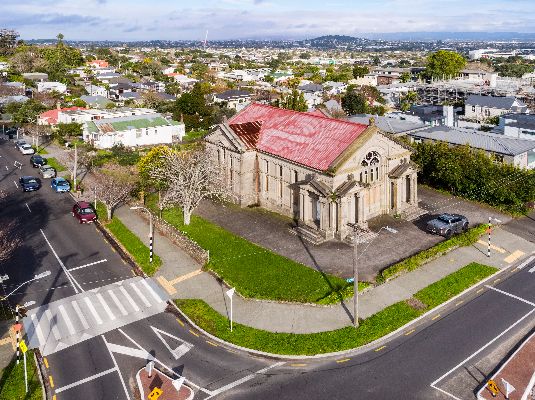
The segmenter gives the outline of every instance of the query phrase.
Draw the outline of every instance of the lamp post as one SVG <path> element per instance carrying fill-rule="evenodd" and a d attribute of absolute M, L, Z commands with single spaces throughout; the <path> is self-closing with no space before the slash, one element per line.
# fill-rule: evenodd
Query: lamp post
<path fill-rule="evenodd" d="M 146 207 L 140 206 L 133 206 L 135 207 L 130 207 L 131 210 L 135 210 L 139 209 L 143 210 L 149 214 L 149 260 L 151 264 L 153 261 L 153 217 L 151 212 Z"/>
<path fill-rule="evenodd" d="M 353 309 L 353 323 L 355 328 L 358 328 L 359 324 L 359 312 L 358 289 L 358 234 L 363 230 L 358 224 L 352 223 L 348 223 L 347 225 L 352 228 L 354 233 L 353 240 L 353 282 L 354 286 Z M 380 228 L 377 234 L 383 229 L 388 231 L 392 233 L 397 233 L 397 230 L 388 226 L 385 226 Z"/>

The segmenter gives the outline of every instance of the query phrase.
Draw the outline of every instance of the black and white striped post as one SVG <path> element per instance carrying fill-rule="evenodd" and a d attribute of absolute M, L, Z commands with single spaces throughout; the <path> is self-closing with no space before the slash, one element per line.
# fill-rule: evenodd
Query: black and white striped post
<path fill-rule="evenodd" d="M 487 257 L 489 257 L 490 259 L 491 253 L 491 233 L 492 221 L 491 223 L 492 217 L 489 216 L 488 229 L 487 227 L 488 237 L 488 242 Z"/>
<path fill-rule="evenodd" d="M 148 213 L 149 215 L 149 260 L 151 264 L 153 261 L 153 216 L 151 211 L 145 207 L 141 206 L 132 206 L 134 207 L 130 207 L 130 209 L 135 210 L 142 210 Z"/>
<path fill-rule="evenodd" d="M 19 315 L 19 306 L 17 303 L 15 310 L 16 312 L 15 319 L 16 325 L 15 323 L 16 337 L 16 362 L 17 366 L 19 364 L 20 352 L 20 344 L 19 346 L 20 340 L 20 334 Z"/>

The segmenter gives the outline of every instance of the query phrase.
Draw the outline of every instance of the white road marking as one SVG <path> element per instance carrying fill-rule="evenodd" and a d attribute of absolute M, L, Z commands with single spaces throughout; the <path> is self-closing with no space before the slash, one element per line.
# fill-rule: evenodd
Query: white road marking
<path fill-rule="evenodd" d="M 94 265 L 108 261 L 106 260 L 108 259 L 103 259 L 98 261 L 86 264 L 81 266 L 68 269 L 68 271 L 72 271 L 80 269 Z"/>
<path fill-rule="evenodd" d="M 151 328 L 158 337 L 173 356 L 177 360 L 189 351 L 195 346 L 177 337 L 159 329 L 152 326 Z M 182 343 L 178 348 L 172 349 L 165 339 L 161 336 L 164 335 L 174 339 Z"/>
<path fill-rule="evenodd" d="M 120 302 L 115 294 L 112 290 L 108 290 L 107 292 L 112 299 L 123 315 L 124 316 L 128 315 L 128 311 L 125 308 Z"/>
<path fill-rule="evenodd" d="M 85 330 L 89 329 L 89 325 L 78 304 L 74 299 L 73 301 L 71 301 L 72 306 L 81 322 Z"/>
<path fill-rule="evenodd" d="M 25 204 L 27 208 L 30 213 L 32 212 L 28 204 L 26 202 Z"/>
<path fill-rule="evenodd" d="M 144 359 L 152 361 L 156 358 L 150 354 L 143 350 L 115 344 L 111 343 L 107 343 L 107 346 L 110 351 L 116 353 L 126 355 L 133 357 Z"/>
<path fill-rule="evenodd" d="M 520 297 L 504 291 L 491 286 L 485 285 L 487 288 L 495 291 L 525 303 L 535 307 L 535 303 L 529 301 Z"/>
<path fill-rule="evenodd" d="M 13 181 L 14 185 L 15 183 L 16 188 L 18 188 L 18 185 L 16 181 Z"/>
<path fill-rule="evenodd" d="M 10 170 L 9 169 L 7 165 L 5 166 L 6 170 Z"/>
<path fill-rule="evenodd" d="M 140 309 L 128 293 L 122 285 L 120 288 L 120 289 L 124 296 L 129 302 L 136 312 L 139 311 L 140 311 Z"/>
<path fill-rule="evenodd" d="M 271 369 L 278 367 L 285 364 L 285 362 L 278 362 L 267 367 L 257 371 L 254 373 L 246 376 L 242 378 L 224 386 L 218 389 L 214 390 L 209 398 L 217 395 L 228 390 L 233 388 L 258 376 L 266 372 Z"/>
<path fill-rule="evenodd" d="M 40 327 L 39 322 L 36 315 L 32 313 L 31 318 L 32 322 L 39 341 L 40 343 L 40 345 L 46 343 L 46 340 Z"/>
<path fill-rule="evenodd" d="M 79 291 L 74 282 L 74 278 L 71 276 L 63 263 L 50 243 L 48 239 L 44 233 L 42 229 L 39 230 L 50 248 L 61 267 L 62 268 L 74 289 L 78 295 Z"/>
<path fill-rule="evenodd" d="M 108 343 L 105 338 L 103 334 L 101 336 L 106 346 L 113 361 L 115 367 L 117 371 L 126 396 L 127 400 L 130 400 L 130 396 L 120 370 L 117 364 L 115 357 L 114 357 L 112 352 L 110 351 L 108 347 Z"/>
<path fill-rule="evenodd" d="M 145 305 L 147 307 L 151 307 L 151 304 L 146 298 L 138 287 L 133 282 L 129 284 L 134 290 L 138 296 L 142 301 Z"/>
<path fill-rule="evenodd" d="M 146 280 L 142 280 L 142 284 L 144 285 L 147 290 L 152 296 L 156 301 L 158 303 L 163 302 L 163 300 L 157 294 L 152 287 L 148 284 Z"/>
<path fill-rule="evenodd" d="M 535 271 L 535 267 L 533 267 L 527 271 L 530 273 L 534 273 Z"/>
<path fill-rule="evenodd" d="M 529 264 L 535 259 L 535 256 L 532 256 L 530 257 L 518 266 L 515 268 L 518 270 L 522 269 Z M 532 270 L 528 271 L 531 272 L 531 271 Z"/>
<path fill-rule="evenodd" d="M 58 308 L 59 311 L 65 321 L 66 325 L 71 336 L 72 335 L 76 332 L 68 315 L 65 309 L 64 305 L 59 305 Z"/>
<path fill-rule="evenodd" d="M 96 295 L 96 296 L 111 320 L 115 320 L 116 318 L 114 314 L 112 312 L 110 308 L 104 299 L 102 295 L 100 293 Z"/>
<path fill-rule="evenodd" d="M 533 309 L 511 325 L 498 335 L 475 352 L 455 366 L 433 382 L 431 383 L 431 387 L 444 393 L 448 393 L 443 390 L 435 386 L 437 384 L 454 371 L 469 361 L 483 351 L 488 347 L 505 335 L 516 326 L 529 317 L 535 312 L 535 307 Z M 452 395 L 448 394 L 451 398 L 458 399 Z"/>
<path fill-rule="evenodd" d="M 57 316 L 54 317 L 49 309 L 47 309 L 46 311 L 45 309 L 45 314 L 49 322 L 50 327 L 54 337 L 58 342 L 61 338 L 61 335 L 57 326 Z"/>
<path fill-rule="evenodd" d="M 116 367 L 109 369 L 101 372 L 97 374 L 91 376 L 77 381 L 59 388 L 54 389 L 55 393 L 60 393 L 67 390 L 85 383 L 99 378 L 106 375 L 117 371 Z"/>
<path fill-rule="evenodd" d="M 95 320 L 99 325 L 102 324 L 102 321 L 96 310 L 88 297 L 85 297 L 84 300 L 87 306 L 91 312 Z"/>

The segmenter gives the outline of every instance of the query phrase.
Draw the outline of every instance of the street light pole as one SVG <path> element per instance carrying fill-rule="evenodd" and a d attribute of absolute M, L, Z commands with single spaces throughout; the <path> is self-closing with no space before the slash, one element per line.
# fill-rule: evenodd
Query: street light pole
<path fill-rule="evenodd" d="M 358 315 L 359 315 L 358 309 L 359 305 L 358 298 L 358 234 L 360 228 L 357 224 L 351 223 L 347 224 L 352 228 L 354 233 L 353 240 L 353 282 L 354 286 L 353 309 L 353 324 L 356 329 L 359 325 Z"/>
<path fill-rule="evenodd" d="M 151 264 L 153 261 L 153 216 L 151 212 L 146 207 L 138 206 L 133 206 L 135 207 L 130 207 L 131 210 L 135 210 L 140 209 L 148 213 L 149 215 L 149 260 Z"/>

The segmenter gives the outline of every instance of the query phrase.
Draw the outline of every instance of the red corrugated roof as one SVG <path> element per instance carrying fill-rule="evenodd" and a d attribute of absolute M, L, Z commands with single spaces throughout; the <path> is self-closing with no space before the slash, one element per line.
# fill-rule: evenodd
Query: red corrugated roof
<path fill-rule="evenodd" d="M 39 118 L 46 121 L 49 124 L 53 125 L 57 123 L 58 115 L 59 112 L 66 111 L 81 110 L 85 110 L 88 108 L 80 107 L 70 107 L 68 108 L 54 109 L 44 112 L 39 115 Z"/>
<path fill-rule="evenodd" d="M 232 126 L 255 122 L 261 125 L 256 145 L 256 149 L 319 170 L 326 171 L 333 162 L 367 127 L 366 125 L 339 120 L 313 114 L 297 112 L 264 105 L 253 103 L 229 120 L 229 124 L 238 136 L 242 135 L 240 129 L 236 129 Z M 244 141 L 248 148 L 251 144 Z"/>

